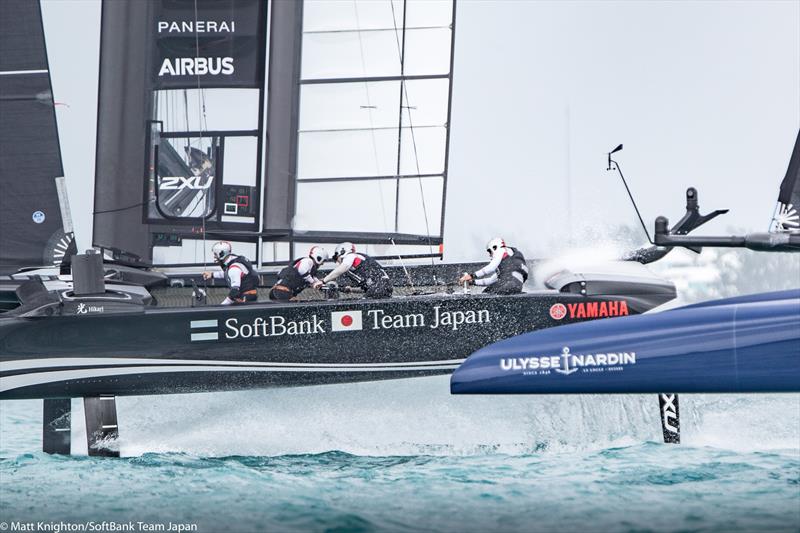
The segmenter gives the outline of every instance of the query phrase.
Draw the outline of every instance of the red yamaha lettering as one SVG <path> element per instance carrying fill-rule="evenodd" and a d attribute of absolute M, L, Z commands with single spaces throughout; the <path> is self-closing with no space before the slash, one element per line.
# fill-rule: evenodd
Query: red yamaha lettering
<path fill-rule="evenodd" d="M 622 316 L 626 316 L 630 314 L 627 302 L 623 300 L 624 301 L 582 302 L 565 304 L 568 310 L 569 319 L 594 318 L 598 318 Z M 559 319 L 555 315 L 553 318 Z"/>

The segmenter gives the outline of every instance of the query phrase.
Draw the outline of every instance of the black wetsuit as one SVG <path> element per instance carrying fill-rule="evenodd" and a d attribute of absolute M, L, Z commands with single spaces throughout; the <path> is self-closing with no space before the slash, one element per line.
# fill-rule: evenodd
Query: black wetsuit
<path fill-rule="evenodd" d="M 364 254 L 356 254 L 359 256 L 353 262 L 353 266 L 346 274 L 349 279 L 357 286 L 363 290 L 367 298 L 387 298 L 391 296 L 393 291 L 393 287 L 390 279 L 387 273 L 375 259 Z"/>
<path fill-rule="evenodd" d="M 234 259 L 226 263 L 222 266 L 226 281 L 228 280 L 228 271 L 233 265 L 237 264 L 242 265 L 247 272 L 241 279 L 240 287 L 236 288 L 231 287 L 228 297 L 236 303 L 247 303 L 257 301 L 257 290 L 259 283 L 259 277 L 249 260 L 243 256 L 234 256 Z"/>
<path fill-rule="evenodd" d="M 309 258 L 298 258 L 285 267 L 279 272 L 277 281 L 271 290 L 269 295 L 270 299 L 280 301 L 287 301 L 296 296 L 306 288 L 309 284 L 305 277 L 310 276 L 315 279 L 319 267 Z M 307 259 L 311 264 L 309 271 L 304 275 L 300 273 L 299 269 L 302 265 L 303 259 Z"/>
<path fill-rule="evenodd" d="M 497 281 L 486 287 L 483 293 L 504 295 L 521 293 L 524 283 L 528 277 L 528 268 L 524 256 L 518 249 L 511 247 L 506 247 L 513 251 L 513 255 L 507 255 L 503 257 L 497 269 Z"/>

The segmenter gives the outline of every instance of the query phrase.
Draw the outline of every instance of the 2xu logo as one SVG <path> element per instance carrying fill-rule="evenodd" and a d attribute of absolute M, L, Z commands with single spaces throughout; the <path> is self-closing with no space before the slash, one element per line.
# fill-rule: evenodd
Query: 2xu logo
<path fill-rule="evenodd" d="M 159 190 L 182 190 L 187 188 L 193 190 L 204 190 L 210 188 L 213 182 L 213 176 L 207 176 L 204 178 L 200 176 L 182 177 L 184 176 L 162 176 L 159 186 Z"/>
<path fill-rule="evenodd" d="M 665 394 L 663 393 L 659 395 L 659 400 L 662 422 L 662 431 L 665 443 L 680 443 L 680 429 L 678 403 L 678 394 Z"/>

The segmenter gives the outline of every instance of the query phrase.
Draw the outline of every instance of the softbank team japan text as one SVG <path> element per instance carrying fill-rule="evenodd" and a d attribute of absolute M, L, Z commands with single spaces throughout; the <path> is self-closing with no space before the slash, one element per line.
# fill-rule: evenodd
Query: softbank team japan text
<path fill-rule="evenodd" d="M 361 311 L 352 311 L 351 314 L 359 316 L 358 327 L 350 327 L 349 330 L 371 329 L 375 330 L 417 328 L 427 327 L 433 329 L 446 328 L 454 331 L 467 325 L 490 323 L 491 318 L 489 310 L 447 311 L 438 306 L 434 306 L 431 314 L 419 313 L 391 314 L 379 309 L 368 310 L 362 328 L 360 319 Z M 224 335 L 226 339 L 232 339 L 302 335 L 324 334 L 332 330 L 327 321 L 314 313 L 310 318 L 301 320 L 289 320 L 282 316 L 257 317 L 246 322 L 232 317 L 224 321 Z"/>

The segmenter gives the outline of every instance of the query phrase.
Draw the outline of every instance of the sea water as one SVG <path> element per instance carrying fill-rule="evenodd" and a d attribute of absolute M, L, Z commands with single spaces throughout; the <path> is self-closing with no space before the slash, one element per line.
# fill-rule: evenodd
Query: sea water
<path fill-rule="evenodd" d="M 9 527 L 27 523 L 108 531 L 130 526 L 131 530 L 214 531 L 374 531 L 798 531 L 800 527 L 800 395 L 681 395 L 682 445 L 661 444 L 656 395 L 627 396 L 463 397 L 449 395 L 447 376 L 388 382 L 281 390 L 118 399 L 120 439 L 107 445 L 120 449 L 122 459 L 51 456 L 41 453 L 41 401 L 8 401 L 0 403 L 0 521 Z M 73 451 L 87 454 L 81 402 L 73 400 Z"/>

